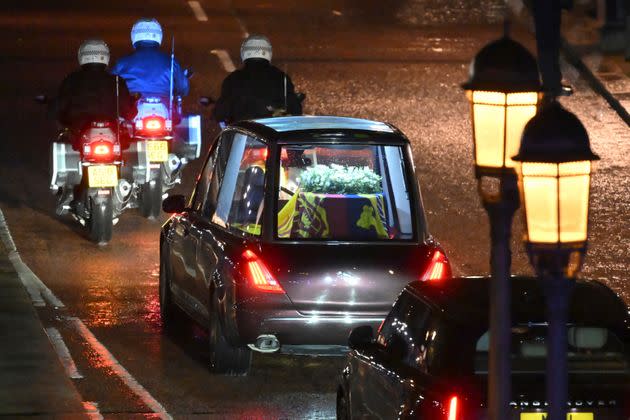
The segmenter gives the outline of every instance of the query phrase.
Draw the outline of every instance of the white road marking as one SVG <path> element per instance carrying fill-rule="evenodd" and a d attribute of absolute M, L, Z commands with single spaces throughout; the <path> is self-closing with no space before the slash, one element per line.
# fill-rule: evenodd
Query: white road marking
<path fill-rule="evenodd" d="M 84 376 L 80 374 L 72 357 L 61 335 L 57 329 L 52 327 L 45 329 L 46 333 L 47 334 L 65 369 L 68 376 L 73 379 L 80 379 Z"/>
<path fill-rule="evenodd" d="M 132 392 L 138 396 L 145 405 L 164 419 L 173 419 L 166 410 L 138 381 L 123 367 L 106 347 L 100 342 L 80 319 L 75 317 L 68 317 L 67 319 L 76 329 L 90 346 L 94 349 L 104 362 L 105 366 L 111 369 L 125 384 Z"/>
<path fill-rule="evenodd" d="M 104 418 L 101 414 L 98 408 L 98 403 L 96 402 L 92 402 L 84 401 L 83 404 L 84 409 L 88 417 L 92 420 L 103 420 Z"/>
<path fill-rule="evenodd" d="M 196 19 L 201 22 L 205 22 L 208 21 L 208 17 L 205 12 L 199 1 L 188 1 L 188 5 L 192 10 L 194 14 Z"/>
<path fill-rule="evenodd" d="M 223 67 L 226 72 L 230 73 L 236 70 L 236 68 L 229 54 L 226 50 L 220 49 L 211 50 L 211 54 L 216 55 L 220 61 Z"/>
<path fill-rule="evenodd" d="M 59 308 L 65 308 L 65 306 L 52 292 L 32 271 L 22 260 L 18 252 L 5 219 L 3 212 L 0 209 L 0 237 L 5 247 L 9 252 L 8 257 L 19 277 L 25 287 L 31 298 L 34 306 L 39 307 L 47 306 L 44 298 L 53 306 Z"/>
<path fill-rule="evenodd" d="M 79 318 L 73 317 L 65 318 L 72 324 L 88 344 L 97 352 L 104 362 L 123 382 L 133 392 L 142 400 L 145 405 L 156 413 L 161 419 L 173 419 L 166 410 L 116 359 L 109 351 L 93 334 Z M 65 308 L 64 304 L 41 281 L 20 258 L 3 213 L 0 208 L 0 239 L 9 252 L 9 258 L 20 278 L 30 294 L 34 306 L 46 306 L 45 300 L 51 305 L 58 308 Z M 88 415 L 92 418 L 102 418 L 99 412 L 96 417 Z M 50 329 L 45 331 L 51 336 Z"/>
<path fill-rule="evenodd" d="M 233 4 L 233 0 L 226 0 L 227 5 L 231 13 L 237 22 L 241 31 L 242 37 L 245 38 L 249 37 L 249 33 L 246 26 L 243 21 L 238 15 L 236 9 Z"/>
<path fill-rule="evenodd" d="M 236 15 L 236 13 L 235 12 L 234 16 L 237 21 L 238 24 L 242 33 L 242 38 L 244 39 L 249 37 L 250 35 L 248 31 L 246 26 L 241 18 Z"/>

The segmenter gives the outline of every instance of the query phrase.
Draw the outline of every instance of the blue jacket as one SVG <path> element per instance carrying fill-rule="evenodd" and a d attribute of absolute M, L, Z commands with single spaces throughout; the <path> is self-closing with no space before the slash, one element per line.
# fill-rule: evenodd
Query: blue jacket
<path fill-rule="evenodd" d="M 171 59 L 170 55 L 162 51 L 157 43 L 143 41 L 136 43 L 134 52 L 119 59 L 111 69 L 111 73 L 124 78 L 131 93 L 139 93 L 144 96 L 153 95 L 168 97 L 170 90 L 170 81 Z M 189 82 L 179 63 L 175 60 L 173 68 L 174 86 L 174 96 L 186 96 L 189 91 Z"/>

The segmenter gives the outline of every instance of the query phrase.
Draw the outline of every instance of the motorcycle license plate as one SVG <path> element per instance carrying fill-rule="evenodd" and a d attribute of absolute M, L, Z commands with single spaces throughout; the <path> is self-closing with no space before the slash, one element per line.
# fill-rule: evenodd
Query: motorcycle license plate
<path fill-rule="evenodd" d="M 150 162 L 164 162 L 168 160 L 168 141 L 147 141 L 147 152 L 148 158 Z"/>
<path fill-rule="evenodd" d="M 567 420 L 594 420 L 594 413 L 567 413 Z M 520 420 L 547 420 L 547 413 L 521 413 Z"/>
<path fill-rule="evenodd" d="M 118 178 L 117 167 L 114 165 L 96 165 L 88 167 L 88 184 L 90 188 L 116 187 L 118 183 Z"/>

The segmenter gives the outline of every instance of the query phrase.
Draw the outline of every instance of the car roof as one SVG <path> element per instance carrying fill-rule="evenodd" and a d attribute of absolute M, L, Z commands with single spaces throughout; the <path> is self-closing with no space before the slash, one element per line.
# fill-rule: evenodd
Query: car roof
<path fill-rule="evenodd" d="M 490 277 L 459 277 L 435 282 L 411 282 L 406 289 L 414 295 L 440 311 L 450 318 L 462 323 L 485 328 L 488 323 Z M 572 291 L 569 322 L 627 330 L 630 326 L 630 319 L 628 308 L 622 299 L 602 282 L 589 280 L 576 280 Z M 515 276 L 511 278 L 512 302 L 512 324 L 544 323 L 548 320 L 545 313 L 544 280 L 535 277 Z"/>
<path fill-rule="evenodd" d="M 391 126 L 385 123 L 381 122 L 364 119 L 346 117 L 330 116 L 292 116 L 288 117 L 282 117 L 259 119 L 253 121 L 259 124 L 264 125 L 278 132 L 297 131 L 324 129 L 359 130 L 383 132 L 384 133 L 394 133 L 395 131 Z"/>
<path fill-rule="evenodd" d="M 241 121 L 232 125 L 232 127 L 244 129 L 255 133 L 270 141 L 295 140 L 305 140 L 310 138 L 326 136 L 333 139 L 335 135 L 343 136 L 353 132 L 361 132 L 361 140 L 398 141 L 408 141 L 404 135 L 395 127 L 387 123 L 357 118 L 330 116 L 290 116 Z"/>

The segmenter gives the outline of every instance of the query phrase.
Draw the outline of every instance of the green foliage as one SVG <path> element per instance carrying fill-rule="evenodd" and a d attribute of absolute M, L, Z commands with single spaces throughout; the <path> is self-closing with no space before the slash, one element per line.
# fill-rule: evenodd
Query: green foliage
<path fill-rule="evenodd" d="M 300 187 L 302 191 L 315 193 L 338 194 L 370 194 L 382 192 L 381 177 L 368 167 L 345 166 L 334 164 L 328 165 L 317 165 L 308 169 L 301 174 L 301 180 Z"/>

